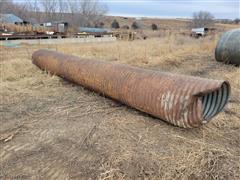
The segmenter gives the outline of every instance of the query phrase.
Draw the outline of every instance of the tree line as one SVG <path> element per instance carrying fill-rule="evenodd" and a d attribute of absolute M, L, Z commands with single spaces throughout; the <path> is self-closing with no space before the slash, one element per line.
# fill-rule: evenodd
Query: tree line
<path fill-rule="evenodd" d="M 102 17 L 106 14 L 107 10 L 107 6 L 97 0 L 68 0 L 70 1 L 64 0 L 27 0 L 18 2 L 11 0 L 0 0 L 0 13 L 11 13 L 25 20 L 30 21 L 35 21 L 35 23 L 40 23 L 52 21 L 66 21 L 70 23 L 73 27 L 86 26 L 96 26 L 101 23 L 100 21 Z"/>

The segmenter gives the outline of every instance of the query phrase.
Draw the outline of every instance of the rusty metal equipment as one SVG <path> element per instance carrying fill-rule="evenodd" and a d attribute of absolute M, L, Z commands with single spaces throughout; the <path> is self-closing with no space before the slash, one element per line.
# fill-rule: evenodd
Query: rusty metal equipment
<path fill-rule="evenodd" d="M 226 32 L 221 36 L 220 40 L 219 40 L 215 50 L 215 59 L 220 62 L 223 62 L 229 64 L 229 63 L 231 64 L 240 65 L 240 28 L 236 29 L 234 29 Z"/>
<path fill-rule="evenodd" d="M 217 80 L 212 80 L 195 77 L 174 74 L 144 69 L 121 64 L 96 60 L 92 60 L 82 59 L 74 56 L 66 55 L 56 52 L 45 50 L 38 50 L 32 55 L 33 63 L 42 69 L 49 71 L 54 74 L 62 77 L 88 88 L 102 93 L 107 96 L 122 102 L 139 110 L 147 113 L 180 127 L 188 128 L 197 127 L 209 121 L 215 115 L 222 111 L 227 102 L 230 95 L 230 85 L 227 81 Z"/>

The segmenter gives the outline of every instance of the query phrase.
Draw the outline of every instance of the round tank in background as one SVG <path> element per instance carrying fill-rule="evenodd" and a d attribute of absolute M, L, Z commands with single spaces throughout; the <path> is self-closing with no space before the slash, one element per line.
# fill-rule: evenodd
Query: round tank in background
<path fill-rule="evenodd" d="M 239 29 L 235 29 L 228 31 L 223 34 L 218 42 L 218 43 L 215 50 L 215 59 L 220 62 L 223 62 L 229 64 L 233 64 L 240 65 L 240 27 Z"/>

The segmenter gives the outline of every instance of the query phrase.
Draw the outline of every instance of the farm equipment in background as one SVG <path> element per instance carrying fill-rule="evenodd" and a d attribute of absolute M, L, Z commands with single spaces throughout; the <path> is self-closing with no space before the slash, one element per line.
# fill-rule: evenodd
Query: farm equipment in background
<path fill-rule="evenodd" d="M 68 22 L 56 21 L 54 22 L 49 22 L 40 24 L 40 26 L 44 27 L 48 29 L 49 30 L 45 31 L 46 34 L 51 35 L 66 35 L 68 30 Z"/>
<path fill-rule="evenodd" d="M 126 31 L 114 31 L 113 33 L 113 37 L 114 35 L 117 39 L 129 41 L 133 41 L 136 37 L 136 34 L 138 33 L 128 30 Z"/>
<path fill-rule="evenodd" d="M 4 27 L 0 29 L 0 40 L 8 40 L 25 39 L 38 39 L 40 35 L 41 36 L 49 36 L 46 32 L 49 30 L 45 28 L 44 27 L 28 25 L 20 25 L 10 24 L 6 24 L 1 26 Z"/>
<path fill-rule="evenodd" d="M 114 35 L 112 31 L 106 29 L 98 28 L 80 27 L 79 29 L 75 30 L 70 28 L 67 22 L 47 22 L 49 23 L 45 23 L 38 25 L 32 25 L 30 24 L 26 25 L 6 24 L 2 25 L 2 31 L 0 27 L 0 40 L 6 40 L 27 39 L 42 39 L 61 38 L 87 38 L 94 37 L 92 38 L 103 37 L 113 37 Z"/>
<path fill-rule="evenodd" d="M 214 28 L 207 28 L 203 27 L 201 28 L 193 28 L 191 31 L 191 35 L 190 33 L 191 36 L 196 38 L 203 37 L 204 37 L 215 32 L 216 29 Z"/>

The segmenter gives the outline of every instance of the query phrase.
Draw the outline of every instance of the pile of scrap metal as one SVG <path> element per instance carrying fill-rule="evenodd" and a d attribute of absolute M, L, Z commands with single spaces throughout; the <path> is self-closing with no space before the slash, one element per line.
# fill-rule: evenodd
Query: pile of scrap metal
<path fill-rule="evenodd" d="M 89 60 L 63 54 L 56 52 L 45 50 L 39 50 L 32 55 L 33 63 L 43 70 L 49 71 L 53 74 L 57 75 L 95 91 L 99 92 L 109 97 L 168 122 L 179 127 L 189 128 L 198 127 L 207 122 L 216 115 L 223 110 L 228 101 L 230 94 L 230 85 L 227 81 L 221 80 L 213 80 L 174 74 L 138 68 L 116 63 L 96 60 Z"/>
<path fill-rule="evenodd" d="M 113 32 L 107 29 L 101 28 L 84 27 L 80 27 L 76 29 L 70 27 L 68 22 L 62 21 L 55 21 L 38 24 L 33 20 L 31 20 L 32 23 L 23 20 L 16 16 L 12 14 L 0 14 L 0 20 L 2 27 L 0 30 L 0 40 L 4 40 L 25 39 L 36 39 L 55 38 L 59 38 L 72 37 L 76 38 L 103 37 L 110 36 L 110 37 L 114 36 L 121 39 L 134 40 L 136 33 L 132 32 Z M 144 39 L 147 37 L 145 36 L 142 38 Z"/>
<path fill-rule="evenodd" d="M 59 21 L 43 23 L 41 24 L 37 24 L 35 20 L 31 18 L 28 20 L 23 20 L 15 15 L 13 14 L 0 14 L 0 20 L 1 24 L 0 31 L 0 38 L 1 40 L 10 39 L 26 39 L 30 38 L 27 36 L 33 36 L 42 35 L 42 38 L 45 35 L 49 36 L 54 35 L 63 35 L 63 36 L 67 34 L 68 27 L 68 23 L 66 22 Z M 49 38 L 47 37 L 46 37 L 44 38 Z"/>

